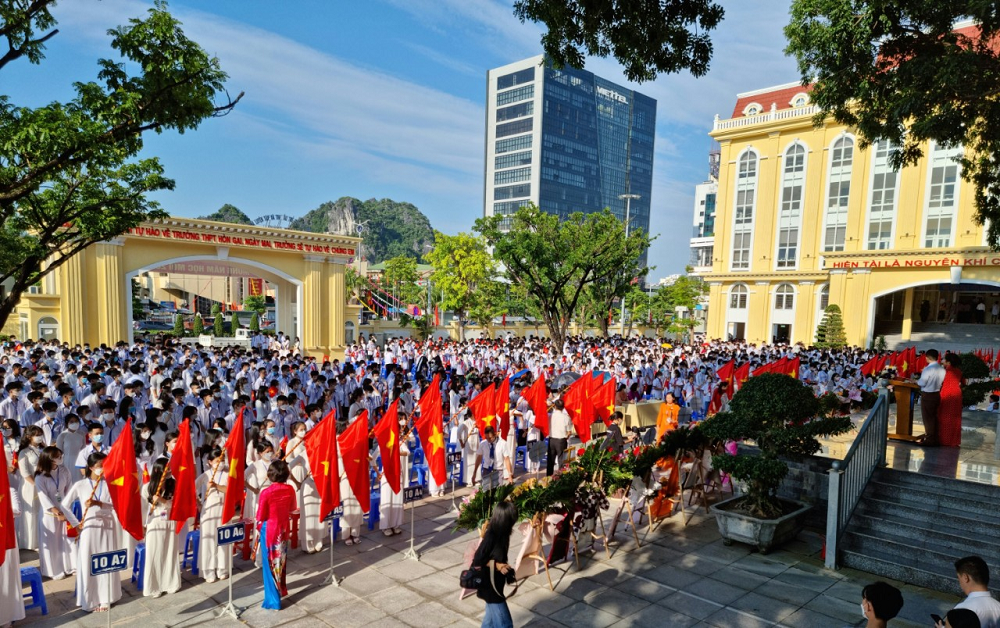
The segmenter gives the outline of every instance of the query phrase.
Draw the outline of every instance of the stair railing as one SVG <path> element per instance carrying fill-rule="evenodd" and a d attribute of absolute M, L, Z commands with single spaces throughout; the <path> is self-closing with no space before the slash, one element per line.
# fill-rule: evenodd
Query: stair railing
<path fill-rule="evenodd" d="M 831 569 L 837 569 L 838 543 L 875 469 L 885 464 L 888 429 L 889 399 L 887 389 L 881 388 L 875 403 L 864 422 L 847 454 L 843 460 L 834 461 L 829 472 L 829 481 L 825 565 Z"/>

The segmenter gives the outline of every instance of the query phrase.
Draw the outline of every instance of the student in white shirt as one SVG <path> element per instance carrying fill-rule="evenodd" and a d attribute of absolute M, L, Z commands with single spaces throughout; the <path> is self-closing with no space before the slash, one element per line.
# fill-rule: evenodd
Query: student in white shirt
<path fill-rule="evenodd" d="M 488 490 L 500 485 L 501 475 L 505 483 L 511 481 L 513 474 L 512 461 L 505 441 L 498 438 L 494 427 L 489 426 L 484 429 L 485 438 L 480 444 L 476 457 L 476 461 L 471 483 L 475 483 L 477 475 L 481 470 L 482 488 Z"/>
<path fill-rule="evenodd" d="M 966 609 L 974 611 L 979 619 L 982 628 L 1000 628 L 1000 602 L 993 598 L 988 588 L 989 582 L 989 570 L 985 561 L 977 556 L 970 556 L 959 559 L 955 563 L 956 573 L 959 585 L 966 597 L 963 601 L 956 605 L 956 609 Z"/>

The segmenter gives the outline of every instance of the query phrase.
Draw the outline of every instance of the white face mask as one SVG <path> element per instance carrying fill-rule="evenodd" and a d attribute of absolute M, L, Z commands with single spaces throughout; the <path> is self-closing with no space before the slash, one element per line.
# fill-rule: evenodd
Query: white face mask
<path fill-rule="evenodd" d="M 36 436 L 32 438 L 32 443 L 35 445 L 39 445 L 43 444 L 44 440 L 45 439 L 41 436 Z"/>
<path fill-rule="evenodd" d="M 56 412 L 47 412 L 46 411 L 45 416 L 50 419 L 54 419 L 56 416 Z"/>
<path fill-rule="evenodd" d="M 266 453 L 262 454 L 262 460 L 266 461 L 267 462 L 271 462 L 273 458 L 273 453 Z"/>
<path fill-rule="evenodd" d="M 150 437 L 150 432 L 146 431 L 144 431 L 140 433 L 140 438 L 143 440 L 148 440 Z"/>
<path fill-rule="evenodd" d="M 300 430 L 296 433 L 296 437 L 300 438 L 301 439 L 305 437 L 306 433 L 306 431 L 304 430 Z"/>
<path fill-rule="evenodd" d="M 77 423 L 71 423 L 67 425 L 67 427 L 68 431 L 72 432 L 76 432 L 79 428 L 79 424 Z"/>
<path fill-rule="evenodd" d="M 103 475 L 103 467 L 96 467 L 92 469 L 92 471 L 93 475 L 98 476 L 98 477 L 102 475 Z"/>
<path fill-rule="evenodd" d="M 11 428 L 2 428 L 2 430 L 0 430 L 0 432 L 3 436 L 8 437 L 12 434 L 12 432 Z"/>
<path fill-rule="evenodd" d="M 867 618 L 867 612 L 866 612 L 864 603 L 863 601 L 860 605 L 861 611 L 862 611 L 862 615 L 866 620 Z"/>

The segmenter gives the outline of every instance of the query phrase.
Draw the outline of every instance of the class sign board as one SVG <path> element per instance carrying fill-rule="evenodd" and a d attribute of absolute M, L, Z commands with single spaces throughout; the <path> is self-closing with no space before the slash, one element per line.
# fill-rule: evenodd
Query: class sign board
<path fill-rule="evenodd" d="M 221 526 L 217 528 L 217 545 L 223 546 L 241 542 L 245 540 L 245 526 L 243 522 Z"/>
<path fill-rule="evenodd" d="M 341 518 L 344 513 L 344 508 L 342 504 L 331 511 L 329 515 L 327 515 L 324 521 L 330 521 L 334 519 Z"/>
<path fill-rule="evenodd" d="M 105 553 L 93 554 L 90 558 L 90 575 L 94 576 L 126 570 L 128 562 L 127 554 L 127 550 L 123 549 Z"/>
<path fill-rule="evenodd" d="M 419 500 L 423 497 L 423 487 L 419 485 L 415 486 L 405 487 L 403 490 L 404 503 L 408 503 Z"/>
<path fill-rule="evenodd" d="M 447 464 L 452 466 L 460 464 L 462 461 L 462 452 L 453 452 L 447 454 Z"/>

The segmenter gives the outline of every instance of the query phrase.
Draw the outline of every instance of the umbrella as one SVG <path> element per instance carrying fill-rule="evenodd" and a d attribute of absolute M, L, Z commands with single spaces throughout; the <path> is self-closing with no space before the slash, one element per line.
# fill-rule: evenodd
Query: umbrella
<path fill-rule="evenodd" d="M 551 385 L 552 388 L 558 390 L 568 387 L 578 379 L 580 378 L 580 374 L 572 371 L 566 371 L 556 377 Z"/>
<path fill-rule="evenodd" d="M 524 375 L 530 372 L 530 370 L 528 369 L 523 369 L 515 373 L 511 378 L 512 380 L 516 380 L 523 376 Z"/>

